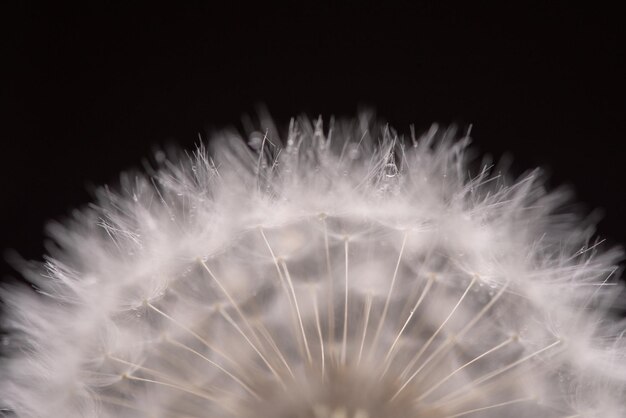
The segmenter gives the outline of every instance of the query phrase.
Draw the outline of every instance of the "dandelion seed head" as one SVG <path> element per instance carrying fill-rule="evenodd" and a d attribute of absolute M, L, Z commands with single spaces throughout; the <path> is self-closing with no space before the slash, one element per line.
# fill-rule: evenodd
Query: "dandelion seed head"
<path fill-rule="evenodd" d="M 626 326 L 610 312 L 623 290 L 616 280 L 621 252 L 593 242 L 593 226 L 561 210 L 570 197 L 563 191 L 546 192 L 539 170 L 512 181 L 486 167 L 472 174 L 468 154 L 469 139 L 435 126 L 420 137 L 403 137 L 365 113 L 355 120 L 336 121 L 325 127 L 322 120 L 294 119 L 283 139 L 269 118 L 246 136 L 226 130 L 190 156 L 157 154 L 154 174 L 123 175 L 119 189 L 101 188 L 94 203 L 65 222 L 49 225 L 54 242 L 43 265 L 24 265 L 24 275 L 40 289 L 37 294 L 15 286 L 2 290 L 7 309 L 4 327 L 10 331 L 0 385 L 2 406 L 22 417 L 263 417 L 340 418 L 500 416 L 531 417 L 623 417 L 626 413 Z"/>

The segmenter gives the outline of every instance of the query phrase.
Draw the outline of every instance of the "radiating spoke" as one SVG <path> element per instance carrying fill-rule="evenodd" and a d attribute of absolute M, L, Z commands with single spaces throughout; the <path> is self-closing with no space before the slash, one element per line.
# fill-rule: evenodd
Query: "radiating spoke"
<path fill-rule="evenodd" d="M 242 330 L 241 328 L 224 309 L 219 309 L 220 314 L 224 317 L 228 323 L 232 325 L 244 339 L 253 350 L 254 350 L 271 372 L 281 384 L 285 388 L 286 388 L 285 384 L 280 376 L 264 355 Z"/>
<path fill-rule="evenodd" d="M 489 410 L 495 408 L 506 406 L 518 403 L 526 402 L 535 400 L 535 397 L 525 397 L 495 404 L 487 406 L 461 412 L 453 415 L 450 415 L 446 418 L 454 418 L 478 412 Z"/>
<path fill-rule="evenodd" d="M 404 232 L 403 238 L 401 246 L 392 278 L 388 292 L 379 323 L 376 330 L 372 345 L 373 350 L 377 343 L 385 321 L 394 287 L 395 283 L 397 277 L 408 235 L 408 232 Z"/>
<path fill-rule="evenodd" d="M 347 337 L 348 323 L 348 307 L 349 285 L 349 239 L 346 237 L 344 240 L 345 264 L 345 287 L 344 310 L 343 333 L 342 347 L 341 352 L 341 364 L 345 366 L 346 360 Z"/>
<path fill-rule="evenodd" d="M 366 296 L 365 309 L 365 316 L 362 336 L 360 346 L 357 362 L 357 365 L 359 365 L 361 361 L 363 352 L 366 335 L 368 327 L 372 303 L 372 294 L 368 293 Z"/>
<path fill-rule="evenodd" d="M 281 258 L 280 263 L 283 269 L 293 300 L 296 311 L 301 333 L 302 338 L 303 342 L 306 352 L 308 363 L 312 365 L 312 358 L 309 347 L 307 338 L 304 327 L 303 322 L 295 292 L 292 280 L 286 262 Z"/>
<path fill-rule="evenodd" d="M 561 344 L 561 340 L 557 340 L 549 345 L 515 361 L 507 365 L 501 367 L 483 376 L 465 384 L 465 385 L 453 392 L 448 394 L 437 401 L 438 404 L 447 402 L 451 399 L 454 399 L 460 393 L 462 393 L 468 389 L 477 387 L 483 383 L 489 380 L 501 375 L 506 372 L 523 363 L 528 361 L 544 352 L 549 350 L 557 345 Z"/>
<path fill-rule="evenodd" d="M 168 337 L 167 336 L 166 341 L 175 346 L 176 346 L 193 354 L 204 360 L 221 371 L 227 375 L 240 385 L 249 393 L 256 398 L 259 399 L 259 396 L 247 385 L 233 374 L 199 352 L 186 345 Z"/>
<path fill-rule="evenodd" d="M 407 319 L 398 334 L 388 351 L 385 357 L 385 362 L 388 362 L 394 349 L 402 335 L 412 318 L 415 312 L 421 304 L 425 297 L 428 293 L 434 281 L 434 277 L 428 278 L 428 280 L 420 296 L 415 304 L 411 310 Z"/>
<path fill-rule="evenodd" d="M 447 381 L 451 378 L 456 374 L 477 361 L 486 356 L 502 348 L 516 340 L 516 336 L 512 336 L 499 344 L 478 356 L 459 367 L 438 382 L 433 385 L 425 392 L 421 396 L 416 399 L 416 401 L 421 401 Z"/>
<path fill-rule="evenodd" d="M 452 317 L 467 295 L 469 291 L 476 281 L 477 279 L 475 276 L 470 282 L 464 292 L 461 296 L 456 304 L 437 330 L 431 336 L 412 360 L 409 364 L 405 370 L 409 370 L 417 361 L 423 354 L 430 345 L 434 340 L 443 328 Z M 410 376 L 407 380 L 394 395 L 391 400 L 395 399 L 399 394 L 415 377 L 423 367 L 420 367 L 417 371 Z"/>
<path fill-rule="evenodd" d="M 321 368 L 321 372 L 322 378 L 324 378 L 325 372 L 325 352 L 323 334 L 321 328 L 319 312 L 318 305 L 317 296 L 317 292 L 313 290 L 313 304 L 315 319 L 316 327 L 320 344 Z"/>

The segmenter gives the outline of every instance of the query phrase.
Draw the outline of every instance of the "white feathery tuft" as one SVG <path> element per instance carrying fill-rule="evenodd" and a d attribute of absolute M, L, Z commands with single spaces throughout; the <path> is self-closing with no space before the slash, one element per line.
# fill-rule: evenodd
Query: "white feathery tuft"
<path fill-rule="evenodd" d="M 325 130 L 321 120 L 293 119 L 284 142 L 268 118 L 244 140 L 235 132 L 223 132 L 190 157 L 157 155 L 158 167 L 151 175 L 123 176 L 119 192 L 101 188 L 95 204 L 74 214 L 70 221 L 49 226 L 54 242 L 42 266 L 25 268 L 25 276 L 37 286 L 38 294 L 13 285 L 2 290 L 7 312 L 3 325 L 10 333 L 0 371 L 0 408 L 19 417 L 229 417 L 296 418 L 585 417 L 620 418 L 626 416 L 626 324 L 611 313 L 623 291 L 616 278 L 621 250 L 603 248 L 593 237 L 593 226 L 563 209 L 569 198 L 564 191 L 545 192 L 538 170 L 510 183 L 486 166 L 475 175 L 469 175 L 468 138 L 457 139 L 454 131 L 434 127 L 422 136 L 405 139 L 364 113 L 358 119 L 333 122 Z"/>

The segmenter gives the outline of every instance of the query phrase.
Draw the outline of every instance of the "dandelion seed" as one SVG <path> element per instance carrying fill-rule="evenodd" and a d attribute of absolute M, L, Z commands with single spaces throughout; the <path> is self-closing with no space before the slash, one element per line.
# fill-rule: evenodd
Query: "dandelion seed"
<path fill-rule="evenodd" d="M 410 418 L 477 417 L 587 417 L 622 418 L 626 415 L 626 325 L 609 313 L 623 291 L 616 274 L 621 252 L 592 241 L 591 228 L 581 220 L 558 215 L 569 197 L 562 191 L 546 192 L 537 171 L 507 184 L 502 174 L 492 175 L 486 166 L 474 177 L 468 176 L 467 138 L 456 139 L 454 131 L 434 127 L 418 139 L 413 129 L 408 140 L 363 114 L 355 121 L 340 121 L 325 129 L 321 120 L 293 119 L 283 140 L 267 120 L 245 138 L 234 132 L 223 132 L 189 158 L 155 154 L 158 167 L 153 176 L 123 177 L 119 194 L 105 188 L 98 194 L 96 203 L 63 225 L 51 224 L 50 233 L 58 245 L 42 266 L 22 268 L 40 294 L 14 286 L 1 290 L 8 311 L 2 325 L 10 333 L 0 340 L 6 358 L 0 367 L 0 411 L 24 417 Z"/>

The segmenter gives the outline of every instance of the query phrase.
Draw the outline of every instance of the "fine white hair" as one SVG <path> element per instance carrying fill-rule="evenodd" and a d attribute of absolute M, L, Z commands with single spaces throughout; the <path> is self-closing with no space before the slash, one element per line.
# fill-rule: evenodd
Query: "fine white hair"
<path fill-rule="evenodd" d="M 268 117 L 244 135 L 224 130 L 192 154 L 157 152 L 154 167 L 145 174 L 123 175 L 118 189 L 100 188 L 95 203 L 48 227 L 53 241 L 42 265 L 28 264 L 21 270 L 38 291 L 15 285 L 4 285 L 5 360 L 0 366 L 0 408 L 19 417 L 260 417 L 264 418 L 559 417 L 625 418 L 626 414 L 626 324 L 613 312 L 623 294 L 616 274 L 622 253 L 594 239 L 594 224 L 566 210 L 570 198 L 566 190 L 546 191 L 538 169 L 513 181 L 488 165 L 480 166 L 468 157 L 469 138 L 435 126 L 418 138 L 414 133 L 405 137 L 365 113 L 353 120 L 293 119 L 283 138 Z"/>

